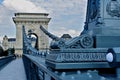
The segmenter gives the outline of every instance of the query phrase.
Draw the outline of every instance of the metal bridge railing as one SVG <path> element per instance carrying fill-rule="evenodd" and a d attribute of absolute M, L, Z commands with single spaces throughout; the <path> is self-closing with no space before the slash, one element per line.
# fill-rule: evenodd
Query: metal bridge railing
<path fill-rule="evenodd" d="M 48 53 L 47 51 L 43 50 L 39 50 L 39 51 L 33 47 L 32 46 L 29 39 L 28 38 L 25 31 L 25 27 L 24 26 L 22 27 L 23 31 L 23 54 L 27 54 L 37 56 L 41 55 L 42 56 L 43 56 Z"/>
<path fill-rule="evenodd" d="M 30 55 L 24 54 L 23 56 L 23 60 L 26 72 L 27 78 L 29 80 L 62 80 L 58 75 L 54 73 L 47 69 L 48 68 L 44 65 L 46 64 L 41 63 L 41 62 L 34 58 L 34 55 L 33 57 Z"/>
<path fill-rule="evenodd" d="M 11 56 L 7 56 L 7 57 L 0 58 L 0 69 L 1 69 L 7 64 L 16 58 L 12 55 Z"/>
<path fill-rule="evenodd" d="M 49 53 L 45 50 L 42 50 L 38 51 L 37 49 L 33 48 L 26 34 L 24 26 L 23 27 L 23 60 L 24 64 L 27 77 L 27 80 L 61 80 L 59 76 L 47 69 L 47 68 L 44 64 L 45 64 L 45 60 L 44 63 L 42 64 L 35 59 L 34 59 L 29 56 L 35 56 L 33 57 L 37 56 L 35 57 L 39 56 L 39 58 L 42 58 L 46 56 L 44 55 Z"/>

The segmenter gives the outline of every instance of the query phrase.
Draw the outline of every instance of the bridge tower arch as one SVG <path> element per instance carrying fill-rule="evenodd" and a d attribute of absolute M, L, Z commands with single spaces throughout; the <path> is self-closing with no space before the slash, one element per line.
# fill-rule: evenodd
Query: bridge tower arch
<path fill-rule="evenodd" d="M 28 38 L 30 39 L 32 47 L 33 47 L 38 50 L 39 50 L 39 45 L 38 38 L 39 38 L 37 34 L 33 33 L 30 29 L 28 32 Z"/>
<path fill-rule="evenodd" d="M 48 48 L 48 43 L 49 41 L 47 36 L 39 29 L 40 25 L 44 26 L 44 28 L 48 29 L 48 24 L 51 18 L 48 18 L 48 14 L 46 13 L 15 13 L 15 17 L 14 15 L 13 20 L 16 26 L 16 42 L 15 49 L 15 53 L 19 55 L 22 55 L 22 51 L 23 47 L 22 44 L 23 46 L 22 33 L 22 26 L 25 26 L 26 33 L 28 34 L 29 30 L 33 31 L 31 32 L 37 35 L 38 37 L 38 46 L 39 44 L 38 49 L 44 49 Z"/>

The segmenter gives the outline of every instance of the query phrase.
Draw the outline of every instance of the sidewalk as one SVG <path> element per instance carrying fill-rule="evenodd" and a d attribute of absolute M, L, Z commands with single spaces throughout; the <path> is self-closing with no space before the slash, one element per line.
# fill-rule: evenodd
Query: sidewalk
<path fill-rule="evenodd" d="M 18 58 L 20 59 L 16 59 L 14 60 L 5 67 L 0 71 L 0 80 L 27 80 L 26 77 L 26 76 L 23 63 L 22 58 Z"/>

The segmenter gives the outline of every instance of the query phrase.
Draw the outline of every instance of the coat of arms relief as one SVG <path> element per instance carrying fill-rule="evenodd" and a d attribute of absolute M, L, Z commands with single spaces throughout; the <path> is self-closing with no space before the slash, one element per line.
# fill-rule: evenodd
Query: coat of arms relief
<path fill-rule="evenodd" d="M 106 10 L 109 16 L 110 15 L 112 17 L 120 17 L 120 4 L 118 0 L 112 0 L 107 4 L 106 9 Z"/>

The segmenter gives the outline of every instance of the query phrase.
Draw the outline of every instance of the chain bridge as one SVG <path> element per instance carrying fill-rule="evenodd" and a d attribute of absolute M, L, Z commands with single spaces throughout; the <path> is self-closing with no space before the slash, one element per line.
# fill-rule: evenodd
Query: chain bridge
<path fill-rule="evenodd" d="M 88 0 L 86 18 L 84 29 L 80 35 L 73 38 L 68 34 L 64 34 L 62 37 L 58 37 L 55 35 L 49 32 L 42 26 L 41 24 L 39 29 L 46 35 L 50 38 L 52 39 L 49 49 L 43 50 L 39 50 L 36 46 L 38 44 L 35 44 L 35 47 L 31 44 L 31 40 L 26 32 L 27 32 L 24 25 L 22 27 L 23 52 L 22 59 L 21 58 L 17 59 L 13 55 L 6 57 L 1 58 L 0 61 L 0 70 L 1 68 L 0 75 L 0 80 L 120 80 L 120 1 L 118 0 Z"/>

